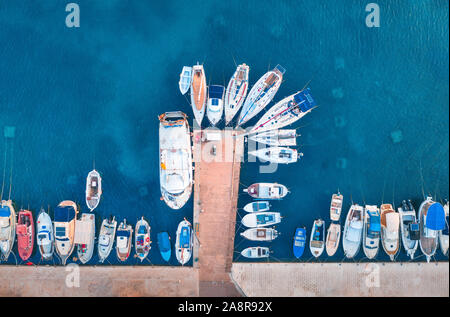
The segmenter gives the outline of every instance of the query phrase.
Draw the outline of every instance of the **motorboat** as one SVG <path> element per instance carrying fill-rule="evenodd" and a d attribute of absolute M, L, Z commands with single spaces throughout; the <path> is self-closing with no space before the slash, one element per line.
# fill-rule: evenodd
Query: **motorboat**
<path fill-rule="evenodd" d="M 438 244 L 438 236 L 440 231 L 445 229 L 445 210 L 441 204 L 433 201 L 432 197 L 428 196 L 424 202 L 420 205 L 419 212 L 419 222 L 420 236 L 419 245 L 422 252 L 426 257 L 427 262 L 430 262 L 431 259 L 435 254 Z"/>
<path fill-rule="evenodd" d="M 256 259 L 263 258 L 267 258 L 270 256 L 270 252 L 268 247 L 250 247 L 241 251 L 241 255 L 247 258 Z"/>
<path fill-rule="evenodd" d="M 449 242 L 449 203 L 448 201 L 444 204 L 445 218 L 445 226 L 443 230 L 439 231 L 439 243 L 441 251 L 444 256 L 448 256 Z"/>
<path fill-rule="evenodd" d="M 181 73 L 180 72 L 179 87 L 180 91 L 184 96 L 189 89 L 191 85 L 192 81 L 192 67 L 188 66 L 184 66 Z"/>
<path fill-rule="evenodd" d="M 333 221 L 339 221 L 342 209 L 343 203 L 343 195 L 338 192 L 337 194 L 333 194 L 332 197 L 330 205 L 330 219 Z"/>
<path fill-rule="evenodd" d="M 307 235 L 306 228 L 302 227 L 304 228 L 296 228 L 296 230 L 293 241 L 293 252 L 294 256 L 298 259 L 303 255 L 306 243 L 306 237 Z"/>
<path fill-rule="evenodd" d="M 360 248 L 363 232 L 363 207 L 357 204 L 353 204 L 350 208 L 346 218 L 343 235 L 343 247 L 344 253 L 347 258 L 353 258 L 358 252 Z"/>
<path fill-rule="evenodd" d="M 167 112 L 159 116 L 160 123 L 159 130 L 159 147 L 160 155 L 159 159 L 160 167 L 160 188 L 163 199 L 168 206 L 173 209 L 179 209 L 183 207 L 190 198 L 192 191 L 193 178 L 192 153 L 190 131 L 186 115 L 179 111 L 177 112 Z"/>
<path fill-rule="evenodd" d="M 104 261 L 109 255 L 113 247 L 117 226 L 117 222 L 114 216 L 109 216 L 111 217 L 103 219 L 100 230 L 98 242 L 98 249 L 99 263 L 103 263 Z"/>
<path fill-rule="evenodd" d="M 91 259 L 94 252 L 95 244 L 95 215 L 91 213 L 82 213 L 81 218 L 76 221 L 75 236 L 75 243 L 77 246 L 77 252 L 78 258 L 82 264 L 85 264 Z"/>
<path fill-rule="evenodd" d="M 32 212 L 28 210 L 20 210 L 18 214 L 18 219 L 16 228 L 18 251 L 20 258 L 24 261 L 28 260 L 33 252 L 34 240 L 35 231 L 34 230 L 34 222 Z"/>
<path fill-rule="evenodd" d="M 241 221 L 243 225 L 249 228 L 265 227 L 270 226 L 277 224 L 281 222 L 281 214 L 278 212 L 257 212 L 253 213 L 250 213 L 244 216 Z"/>
<path fill-rule="evenodd" d="M 316 258 L 320 257 L 320 256 L 323 252 L 325 248 L 325 221 L 320 219 L 316 219 L 318 220 L 314 220 L 311 233 L 310 240 L 310 250 L 313 256 Z"/>
<path fill-rule="evenodd" d="M 420 227 L 416 216 L 416 212 L 412 204 L 411 200 L 403 200 L 401 205 L 398 209 L 400 220 L 400 225 L 402 241 L 403 246 L 408 256 L 413 259 L 419 243 L 420 237 Z"/>
<path fill-rule="evenodd" d="M 151 228 L 148 222 L 142 216 L 141 219 L 137 221 L 135 229 L 135 248 L 137 256 L 141 261 L 141 262 L 147 257 L 149 252 L 151 248 Z"/>
<path fill-rule="evenodd" d="M 251 241 L 272 241 L 278 237 L 278 232 L 273 228 L 250 228 L 240 233 L 240 235 Z"/>
<path fill-rule="evenodd" d="M 164 260 L 164 261 L 169 262 L 169 261 L 171 257 L 171 248 L 170 237 L 168 233 L 166 232 L 159 232 L 157 235 L 157 241 L 160 252 L 161 255 Z"/>
<path fill-rule="evenodd" d="M 391 262 L 395 260 L 395 256 L 398 252 L 400 247 L 399 236 L 399 228 L 400 222 L 399 215 L 393 208 L 391 204 L 382 204 L 380 208 L 381 212 L 381 221 L 380 219 L 381 227 L 381 239 L 383 248 L 386 253 L 390 258 Z"/>
<path fill-rule="evenodd" d="M 61 260 L 62 265 L 65 265 L 68 258 L 74 250 L 75 242 L 74 244 L 75 239 L 76 219 L 78 212 L 78 208 L 74 201 L 67 200 L 61 202 L 56 208 L 54 212 L 54 223 L 55 245 L 55 249 L 57 254 Z"/>
<path fill-rule="evenodd" d="M 244 63 L 239 65 L 230 80 L 227 87 L 225 95 L 225 117 L 226 125 L 228 125 L 240 109 L 244 102 L 247 95 L 248 88 L 249 66 Z"/>
<path fill-rule="evenodd" d="M 281 65 L 277 65 L 274 69 L 268 72 L 261 77 L 252 88 L 249 93 L 245 101 L 241 111 L 237 126 L 241 126 L 258 114 L 262 110 L 263 110 L 269 102 L 273 99 L 281 84 L 285 70 Z"/>
<path fill-rule="evenodd" d="M 116 254 L 119 260 L 123 262 L 127 260 L 131 252 L 132 240 L 133 229 L 131 225 L 127 223 L 126 218 L 121 222 L 116 231 Z"/>
<path fill-rule="evenodd" d="M 7 261 L 8 259 L 14 244 L 16 236 L 16 213 L 11 200 L 2 200 L 0 207 L 0 249 L 2 257 L 2 260 Z"/>
<path fill-rule="evenodd" d="M 249 139 L 253 141 L 271 146 L 297 146 L 297 135 L 295 129 L 275 129 L 277 130 L 272 130 L 254 134 L 249 136 Z"/>
<path fill-rule="evenodd" d="M 377 255 L 379 250 L 380 238 L 381 227 L 380 220 L 380 212 L 378 207 L 374 205 L 366 205 L 364 209 L 363 224 L 364 224 L 363 239 L 363 251 L 365 255 L 368 259 L 374 259 Z"/>
<path fill-rule="evenodd" d="M 99 173 L 99 172 L 94 169 L 94 170 L 90 171 L 87 177 L 86 186 L 86 203 L 91 212 L 97 207 L 100 201 L 102 193 L 102 179 Z"/>
<path fill-rule="evenodd" d="M 193 66 L 192 72 L 191 91 L 190 89 L 191 99 L 191 103 L 195 119 L 199 127 L 201 127 L 201 123 L 203 119 L 205 111 L 207 96 L 206 78 L 204 69 L 202 65 L 196 64 L 198 65 Z"/>
<path fill-rule="evenodd" d="M 289 148 L 283 147 L 270 147 L 268 148 L 263 148 L 253 151 L 249 151 L 248 154 L 255 156 L 264 161 L 268 161 L 272 163 L 285 164 L 293 163 L 297 162 L 299 157 L 303 156 L 303 153 L 298 153 L 296 149 Z"/>
<path fill-rule="evenodd" d="M 256 183 L 251 185 L 246 189 L 242 190 L 248 193 L 252 197 L 256 199 L 271 199 L 269 200 L 281 199 L 286 196 L 289 192 L 286 186 L 276 183 Z"/>
<path fill-rule="evenodd" d="M 244 211 L 249 212 L 247 213 L 258 212 L 262 212 L 269 211 L 271 206 L 269 202 L 270 201 L 257 201 L 249 203 L 243 207 Z"/>
<path fill-rule="evenodd" d="M 218 85 L 211 85 L 208 89 L 207 113 L 208 119 L 213 127 L 221 120 L 223 113 L 224 106 L 223 103 L 225 87 Z"/>
<path fill-rule="evenodd" d="M 36 239 L 38 248 L 43 260 L 49 260 L 53 257 L 54 247 L 54 237 L 52 221 L 48 213 L 41 207 L 40 213 L 38 215 L 36 223 L 36 230 L 37 234 Z"/>
<path fill-rule="evenodd" d="M 331 223 L 330 226 L 327 231 L 326 242 L 326 251 L 328 255 L 329 256 L 333 256 L 336 252 L 339 246 L 340 239 L 341 233 L 341 227 L 339 223 Z"/>
<path fill-rule="evenodd" d="M 187 263 L 190 259 L 192 254 L 193 241 L 192 228 L 192 224 L 185 219 L 179 223 L 176 234 L 175 251 L 176 257 L 179 263 L 183 265 Z"/>

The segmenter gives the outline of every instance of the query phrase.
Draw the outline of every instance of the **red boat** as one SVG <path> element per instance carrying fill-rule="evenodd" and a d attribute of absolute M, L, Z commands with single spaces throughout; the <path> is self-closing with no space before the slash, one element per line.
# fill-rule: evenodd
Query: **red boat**
<path fill-rule="evenodd" d="M 33 250 L 34 240 L 34 224 L 33 219 L 32 212 L 27 210 L 21 210 L 18 214 L 18 220 L 16 228 L 17 237 L 18 245 L 18 250 L 20 258 L 24 261 L 28 260 L 31 255 Z"/>

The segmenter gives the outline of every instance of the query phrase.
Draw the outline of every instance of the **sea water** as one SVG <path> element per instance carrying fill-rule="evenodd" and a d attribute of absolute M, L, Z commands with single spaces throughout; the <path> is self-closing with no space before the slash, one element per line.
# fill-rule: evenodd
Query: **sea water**
<path fill-rule="evenodd" d="M 235 261 L 245 261 L 238 253 L 247 246 L 266 245 L 273 251 L 269 261 L 294 261 L 291 240 L 297 226 L 306 226 L 310 234 L 313 220 L 320 217 L 329 225 L 329 206 L 331 195 L 339 189 L 344 195 L 342 223 L 351 202 L 362 204 L 400 203 L 402 199 L 413 199 L 416 208 L 428 192 L 439 201 L 448 197 L 449 128 L 448 76 L 448 1 L 376 1 L 380 9 L 380 27 L 367 28 L 365 7 L 370 1 L 189 1 L 111 1 L 75 0 L 80 9 L 80 28 L 67 28 L 65 1 L 43 1 L 23 2 L 8 0 L 0 3 L 0 127 L 15 127 L 14 137 L 0 143 L 1 154 L 7 148 L 13 156 L 8 156 L 8 163 L 13 162 L 12 198 L 18 207 L 30 208 L 36 216 L 41 206 L 52 210 L 61 200 L 70 199 L 79 203 L 83 212 L 88 212 L 85 203 L 85 178 L 94 165 L 103 177 L 103 197 L 95 212 L 98 232 L 101 219 L 113 214 L 119 222 L 125 218 L 133 225 L 143 215 L 152 227 L 153 247 L 145 264 L 164 264 L 156 244 L 156 232 L 168 231 L 174 244 L 177 225 L 185 217 L 192 222 L 192 199 L 179 211 L 173 211 L 160 200 L 158 157 L 158 115 L 166 111 L 180 110 L 193 117 L 188 98 L 178 92 L 178 78 L 183 65 L 204 63 L 208 84 L 226 85 L 237 64 L 244 62 L 250 66 L 250 84 L 254 84 L 267 70 L 280 63 L 286 70 L 284 81 L 275 97 L 274 102 L 301 89 L 308 83 L 319 106 L 292 127 L 299 128 L 299 150 L 305 154 L 299 163 L 279 167 L 275 173 L 260 173 L 260 163 L 243 163 L 241 171 L 242 188 L 255 182 L 267 181 L 285 184 L 292 191 L 284 200 L 271 203 L 274 211 L 280 211 L 284 218 L 277 228 L 282 235 L 271 243 L 249 242 L 240 238 L 242 210 L 238 210 Z M 328 259 L 324 253 L 319 261 L 342 261 L 343 255 L 341 246 L 336 256 Z M 247 194 L 240 194 L 238 208 L 251 201 Z M 40 258 L 36 246 L 31 262 L 39 264 Z M 138 263 L 133 252 L 126 264 Z M 113 250 L 108 262 L 118 264 Z M 311 260 L 311 253 L 306 250 L 302 260 Z M 178 265 L 173 252 L 169 265 Z M 381 249 L 377 260 L 387 260 Z M 408 260 L 402 251 L 400 260 Z M 356 262 L 364 257 L 361 250 Z M 97 263 L 96 253 L 90 263 Z M 11 255 L 8 263 L 16 263 Z"/>

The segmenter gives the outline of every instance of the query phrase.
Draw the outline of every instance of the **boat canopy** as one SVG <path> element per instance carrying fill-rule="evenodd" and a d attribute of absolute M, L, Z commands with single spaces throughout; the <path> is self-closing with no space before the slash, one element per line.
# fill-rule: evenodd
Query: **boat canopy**
<path fill-rule="evenodd" d="M 4 207 L 0 207 L 0 217 L 9 217 L 11 214 L 10 208 L 7 206 L 2 206 Z"/>
<path fill-rule="evenodd" d="M 361 238 L 361 231 L 350 226 L 347 231 L 346 235 L 346 239 L 349 241 L 354 242 L 359 242 Z"/>
<path fill-rule="evenodd" d="M 60 207 L 57 207 L 55 210 L 55 216 L 54 221 L 57 222 L 69 222 L 75 218 L 75 209 L 71 206 L 64 206 Z"/>
<path fill-rule="evenodd" d="M 183 227 L 181 231 L 180 238 L 180 246 L 183 248 L 189 248 L 190 246 L 190 232 L 189 227 Z"/>
<path fill-rule="evenodd" d="M 391 232 L 397 232 L 399 227 L 399 218 L 398 214 L 394 212 L 391 212 L 386 214 L 386 226 L 388 231 Z"/>
<path fill-rule="evenodd" d="M 310 88 L 306 88 L 306 89 L 294 95 L 294 100 L 297 105 L 299 105 L 300 109 L 302 112 L 306 112 L 316 106 L 316 102 L 315 101 L 311 95 L 310 90 Z"/>
<path fill-rule="evenodd" d="M 369 227 L 369 231 L 373 233 L 376 232 L 380 232 L 381 230 L 380 221 L 380 217 L 377 213 L 369 211 L 370 218 Z"/>
<path fill-rule="evenodd" d="M 93 225 L 92 221 L 87 221 L 85 220 L 83 221 L 79 220 L 81 221 L 76 221 L 75 232 L 75 236 L 74 243 L 77 244 L 88 244 L 91 242 L 91 238 L 94 233 L 93 230 Z"/>
<path fill-rule="evenodd" d="M 428 229 L 435 230 L 443 230 L 445 227 L 445 212 L 443 206 L 439 203 L 433 203 L 428 209 L 426 219 L 426 226 Z"/>
<path fill-rule="evenodd" d="M 224 90 L 225 90 L 224 86 L 216 85 L 211 85 L 209 88 L 208 95 L 209 93 L 209 98 L 223 99 L 221 98 L 223 98 Z"/>

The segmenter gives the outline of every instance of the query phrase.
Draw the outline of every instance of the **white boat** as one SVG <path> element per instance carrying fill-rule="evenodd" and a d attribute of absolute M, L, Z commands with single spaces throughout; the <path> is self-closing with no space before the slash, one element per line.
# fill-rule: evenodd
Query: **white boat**
<path fill-rule="evenodd" d="M 444 256 L 448 255 L 449 243 L 449 203 L 448 201 L 444 204 L 445 218 L 445 226 L 443 230 L 439 231 L 439 242 L 441 251 Z"/>
<path fill-rule="evenodd" d="M 256 212 L 262 212 L 269 211 L 271 206 L 269 202 L 267 201 L 258 201 L 249 203 L 242 209 L 245 209 L 243 210 L 249 213 Z"/>
<path fill-rule="evenodd" d="M 240 233 L 240 235 L 251 241 L 271 241 L 277 238 L 278 234 L 277 230 L 273 228 L 250 228 Z"/>
<path fill-rule="evenodd" d="M 234 117 L 241 107 L 245 100 L 248 90 L 248 86 L 249 66 L 244 63 L 239 65 L 236 70 L 229 82 L 226 90 L 225 97 L 225 120 L 227 125 Z"/>
<path fill-rule="evenodd" d="M 395 256 L 398 252 L 400 247 L 399 236 L 399 225 L 400 221 L 399 219 L 399 215 L 393 208 L 391 204 L 382 204 L 380 208 L 381 218 L 381 237 L 383 249 L 390 258 L 391 262 L 395 260 Z"/>
<path fill-rule="evenodd" d="M 1 260 L 7 261 L 8 259 L 14 244 L 16 235 L 16 213 L 11 200 L 2 200 L 0 207 L 0 249 L 2 257 Z"/>
<path fill-rule="evenodd" d="M 93 214 L 83 213 L 80 220 L 77 220 L 75 232 L 75 243 L 77 246 L 77 254 L 80 262 L 84 264 L 88 262 L 92 257 L 94 251 L 95 243 L 95 215 Z"/>
<path fill-rule="evenodd" d="M 108 257 L 113 247 L 116 231 L 117 226 L 117 222 L 114 217 L 113 217 L 103 219 L 100 230 L 98 244 L 98 249 L 99 263 L 103 263 L 106 258 Z"/>
<path fill-rule="evenodd" d="M 363 241 L 363 249 L 364 253 L 368 259 L 372 259 L 376 257 L 379 251 L 380 237 L 381 226 L 380 221 L 380 212 L 378 207 L 374 205 L 366 205 L 364 209 L 364 214 L 363 218 L 364 222 Z"/>
<path fill-rule="evenodd" d="M 333 194 L 332 197 L 332 199 L 330 205 L 330 219 L 333 221 L 339 221 L 342 209 L 343 201 L 343 195 L 338 192 L 337 194 Z"/>
<path fill-rule="evenodd" d="M 433 201 L 432 197 L 427 197 L 425 201 L 420 205 L 419 212 L 419 220 L 420 236 L 419 245 L 422 252 L 426 257 L 428 263 L 434 255 L 436 251 L 438 244 L 438 239 L 439 231 L 445 229 L 445 210 L 441 204 Z"/>
<path fill-rule="evenodd" d="M 251 119 L 261 111 L 273 98 L 281 85 L 285 69 L 278 64 L 274 69 L 268 72 L 262 76 L 252 88 L 249 93 L 244 103 L 238 122 L 237 127 L 244 124 Z"/>
<path fill-rule="evenodd" d="M 119 227 L 117 229 L 116 254 L 119 260 L 123 262 L 127 260 L 130 254 L 131 250 L 133 229 L 131 225 L 127 224 L 126 219 L 124 219 L 124 221 L 120 223 Z"/>
<path fill-rule="evenodd" d="M 196 64 L 198 65 L 193 66 L 192 73 L 192 78 L 190 94 L 191 94 L 191 103 L 194 115 L 199 127 L 201 127 L 201 123 L 203 119 L 205 111 L 207 96 L 206 78 L 204 70 L 203 65 Z"/>
<path fill-rule="evenodd" d="M 259 133 L 255 134 L 249 136 L 249 139 L 253 141 L 271 146 L 297 146 L 297 141 L 296 143 L 297 138 L 296 129 L 278 129 L 276 130 L 272 130 Z"/>
<path fill-rule="evenodd" d="M 54 250 L 54 238 L 52 221 L 48 213 L 42 208 L 37 218 L 36 227 L 36 235 L 37 235 L 36 239 L 39 251 L 41 255 L 44 260 L 48 260 L 52 258 Z"/>
<path fill-rule="evenodd" d="M 68 258 L 74 250 L 75 245 L 74 240 L 75 242 L 76 219 L 78 212 L 78 208 L 76 204 L 72 201 L 66 200 L 61 202 L 56 208 L 54 212 L 54 221 L 55 249 L 57 253 L 61 260 L 62 265 L 65 265 Z"/>
<path fill-rule="evenodd" d="M 256 199 L 281 199 L 289 193 L 288 189 L 284 185 L 276 183 L 257 183 L 250 185 L 247 189 L 243 189 L 243 191 L 248 193 L 252 197 Z"/>
<path fill-rule="evenodd" d="M 192 67 L 186 66 L 184 66 L 181 73 L 180 72 L 179 86 L 180 92 L 184 95 L 189 89 L 191 85 L 192 81 Z"/>
<path fill-rule="evenodd" d="M 253 151 L 249 151 L 248 154 L 255 156 L 264 161 L 268 161 L 272 163 L 285 164 L 293 163 L 297 162 L 299 157 L 303 156 L 303 153 L 298 153 L 296 149 L 287 148 L 283 147 L 267 147 L 269 148 L 264 148 Z"/>
<path fill-rule="evenodd" d="M 175 251 L 176 257 L 179 263 L 183 265 L 187 263 L 190 259 L 192 254 L 193 241 L 192 228 L 191 223 L 185 219 L 179 223 L 176 234 Z"/>
<path fill-rule="evenodd" d="M 98 205 L 100 201 L 102 193 L 102 180 L 100 174 L 95 169 L 91 171 L 90 171 L 87 177 L 86 186 L 86 203 L 91 212 L 92 211 L 93 211 Z"/>
<path fill-rule="evenodd" d="M 257 259 L 260 258 L 268 258 L 270 254 L 269 248 L 267 247 L 250 247 L 241 251 L 241 255 L 247 258 Z"/>
<path fill-rule="evenodd" d="M 310 240 L 310 250 L 313 256 L 317 258 L 322 254 L 325 248 L 325 221 L 320 219 L 316 219 L 318 220 L 314 220 L 311 233 Z"/>
<path fill-rule="evenodd" d="M 249 228 L 264 227 L 274 225 L 281 222 L 281 214 L 278 212 L 257 212 L 253 213 L 250 213 L 246 215 L 242 218 L 241 223 L 245 226 Z"/>
<path fill-rule="evenodd" d="M 151 228 L 147 221 L 143 217 L 136 223 L 135 232 L 135 245 L 137 257 L 142 261 L 147 257 L 149 252 L 151 248 L 151 242 L 152 244 L 150 233 L 151 235 Z"/>
<path fill-rule="evenodd" d="M 221 120 L 223 113 L 224 105 L 223 103 L 225 87 L 218 85 L 211 85 L 208 89 L 207 113 L 208 119 L 213 127 Z"/>
<path fill-rule="evenodd" d="M 310 112 L 315 108 L 316 104 L 310 93 L 310 89 L 308 88 L 283 99 L 277 103 L 264 114 L 251 130 L 250 133 L 262 132 L 276 129 L 280 129 L 295 122 Z"/>
<path fill-rule="evenodd" d="M 363 232 L 363 207 L 357 204 L 353 204 L 350 208 L 347 215 L 344 228 L 343 237 L 343 247 L 344 253 L 347 258 L 353 258 L 358 252 L 360 248 Z"/>
<path fill-rule="evenodd" d="M 332 223 L 328 229 L 327 231 L 326 244 L 326 251 L 328 255 L 329 256 L 333 256 L 336 252 L 339 246 L 340 239 L 341 233 L 341 228 L 339 223 Z"/>
<path fill-rule="evenodd" d="M 418 220 L 417 222 L 416 212 L 412 204 L 411 200 L 403 200 L 401 207 L 398 208 L 400 219 L 400 226 L 403 246 L 408 256 L 413 260 L 416 251 L 418 247 L 420 236 L 420 230 Z"/>
<path fill-rule="evenodd" d="M 179 112 L 167 112 L 159 116 L 160 123 L 159 130 L 159 147 L 160 155 L 159 159 L 160 167 L 160 186 L 162 197 L 167 205 L 173 209 L 179 209 L 184 206 L 191 196 L 193 180 L 192 163 L 192 155 L 190 131 L 187 119 L 185 113 Z"/>

